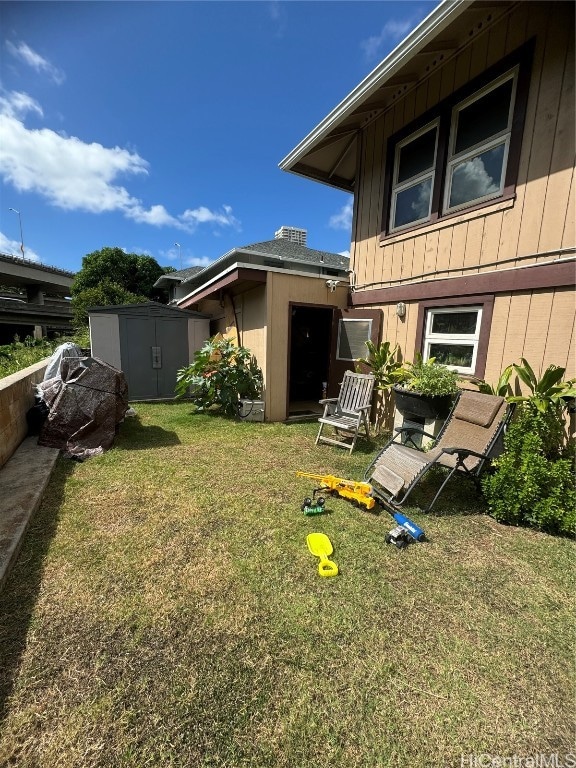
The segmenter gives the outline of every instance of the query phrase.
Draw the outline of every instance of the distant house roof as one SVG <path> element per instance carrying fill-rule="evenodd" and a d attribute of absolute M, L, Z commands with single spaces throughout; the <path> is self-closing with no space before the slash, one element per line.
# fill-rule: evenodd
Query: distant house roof
<path fill-rule="evenodd" d="M 199 291 L 204 296 L 215 291 L 220 286 L 240 283 L 240 273 L 243 281 L 264 282 L 266 271 L 273 270 L 291 271 L 312 276 L 335 276 L 347 279 L 347 273 L 349 269 L 349 257 L 336 253 L 308 248 L 285 239 L 280 238 L 234 248 L 204 268 L 182 281 L 182 286 L 189 290 L 189 294 L 178 302 L 182 307 L 199 300 Z"/>
<path fill-rule="evenodd" d="M 154 287 L 160 287 L 165 288 L 169 287 L 171 283 L 180 283 L 204 269 L 202 266 L 193 266 L 188 268 L 168 273 L 162 276 L 155 282 Z"/>

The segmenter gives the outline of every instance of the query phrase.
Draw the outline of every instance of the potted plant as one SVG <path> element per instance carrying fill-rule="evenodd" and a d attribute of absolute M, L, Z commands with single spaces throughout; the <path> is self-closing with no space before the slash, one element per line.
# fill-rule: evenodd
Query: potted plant
<path fill-rule="evenodd" d="M 393 388 L 395 395 L 396 408 L 403 415 L 410 415 L 426 419 L 445 419 L 450 411 L 456 394 L 460 391 L 458 387 L 459 373 L 437 363 L 433 357 L 424 362 L 419 354 L 415 362 L 405 364 L 397 373 L 396 377 L 397 383 Z"/>

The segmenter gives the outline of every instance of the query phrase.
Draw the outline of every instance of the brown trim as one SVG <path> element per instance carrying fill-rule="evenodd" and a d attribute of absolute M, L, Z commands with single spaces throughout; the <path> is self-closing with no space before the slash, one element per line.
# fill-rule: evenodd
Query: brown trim
<path fill-rule="evenodd" d="M 496 198 L 492 198 L 456 211 L 451 212 L 441 216 L 437 212 L 432 212 L 430 217 L 427 221 L 423 222 L 397 230 L 388 234 L 380 233 L 379 238 L 380 244 L 386 244 L 387 241 L 412 232 L 425 229 L 439 223 L 449 222 L 449 220 L 460 216 L 478 211 L 497 204 L 516 199 L 515 183 L 510 188 L 505 187 L 503 194 Z M 444 185 L 444 178 L 441 184 L 434 184 L 434 189 L 438 187 L 440 198 L 441 199 L 443 195 Z"/>
<path fill-rule="evenodd" d="M 474 376 L 478 378 L 483 378 L 485 371 L 495 296 L 491 295 L 481 295 L 465 298 L 438 299 L 421 302 L 418 307 L 417 329 L 415 342 L 414 357 L 423 351 L 423 346 L 425 314 L 428 309 L 440 307 L 469 306 L 482 305 L 482 316 Z"/>
<path fill-rule="evenodd" d="M 536 265 L 508 270 L 496 270 L 492 272 L 452 278 L 431 280 L 371 290 L 357 291 L 350 295 L 351 306 L 364 306 L 374 304 L 388 304 L 400 301 L 418 301 L 431 298 L 440 298 L 461 297 L 561 287 L 574 287 L 576 282 L 576 269 L 574 261 L 551 264 Z"/>
<path fill-rule="evenodd" d="M 385 183 L 380 242 L 413 229 L 420 229 L 450 217 L 514 197 L 519 168 L 522 139 L 529 89 L 535 42 L 533 38 L 454 92 L 425 113 L 388 138 L 384 174 Z M 511 129 L 509 150 L 505 176 L 503 194 L 495 198 L 446 213 L 441 212 L 447 173 L 448 147 L 452 121 L 452 113 L 457 104 L 473 95 L 515 66 L 519 66 L 516 85 L 516 95 Z M 431 212 L 428 221 L 390 233 L 390 219 L 395 148 L 398 143 L 434 120 L 438 120 L 438 140 L 435 170 L 433 180 Z"/>
<path fill-rule="evenodd" d="M 267 272 L 262 270 L 256 270 L 243 268 L 239 268 L 213 283 L 208 286 L 203 290 L 188 299 L 184 299 L 178 306 L 184 308 L 197 303 L 203 299 L 208 298 L 222 289 L 240 281 L 247 281 L 255 283 L 265 283 L 267 279 Z"/>

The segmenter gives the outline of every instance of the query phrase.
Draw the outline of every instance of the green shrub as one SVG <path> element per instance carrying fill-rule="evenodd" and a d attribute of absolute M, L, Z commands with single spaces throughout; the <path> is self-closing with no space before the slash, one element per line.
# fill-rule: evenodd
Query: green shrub
<path fill-rule="evenodd" d="M 527 525 L 549 533 L 573 536 L 576 532 L 576 490 L 574 484 L 574 451 L 562 448 L 562 409 L 550 409 L 544 414 L 528 404 L 520 404 L 517 414 L 504 439 L 505 453 L 493 462 L 494 472 L 483 478 L 482 485 L 490 512 L 499 522 L 517 525 Z"/>
<path fill-rule="evenodd" d="M 177 376 L 176 393 L 177 397 L 189 396 L 200 411 L 218 405 L 227 416 L 238 416 L 239 398 L 255 399 L 261 395 L 263 383 L 262 373 L 250 351 L 243 347 L 238 347 L 228 340 L 214 337 L 195 353 L 194 361 L 191 365 L 179 370 Z"/>

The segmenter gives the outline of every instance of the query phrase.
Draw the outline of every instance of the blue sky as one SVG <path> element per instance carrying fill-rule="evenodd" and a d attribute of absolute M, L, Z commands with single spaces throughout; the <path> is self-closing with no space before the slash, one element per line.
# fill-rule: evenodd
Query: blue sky
<path fill-rule="evenodd" d="M 0 2 L 0 252 L 19 255 L 21 222 L 26 258 L 73 271 L 80 269 L 83 255 L 106 246 L 117 246 L 131 252 L 151 255 L 163 266 L 207 264 L 234 247 L 274 238 L 274 231 L 282 225 L 307 228 L 309 247 L 342 253 L 350 246 L 351 195 L 279 170 L 278 164 L 433 8 L 437 2 L 334 1 L 246 2 Z"/>

